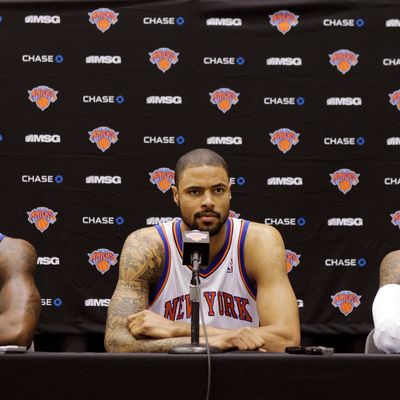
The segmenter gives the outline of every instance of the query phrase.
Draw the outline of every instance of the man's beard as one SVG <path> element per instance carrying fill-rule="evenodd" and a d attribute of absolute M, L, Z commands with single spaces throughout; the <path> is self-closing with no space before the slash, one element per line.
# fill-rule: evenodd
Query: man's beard
<path fill-rule="evenodd" d="M 211 237 L 219 233 L 226 221 L 229 215 L 229 211 L 221 217 L 221 213 L 210 210 L 205 210 L 194 214 L 193 222 L 189 223 L 182 218 L 185 224 L 193 230 L 199 230 L 208 231 L 210 236 Z M 201 217 L 205 215 L 211 215 L 217 218 L 217 223 L 214 225 L 203 223 L 203 227 L 200 227 L 196 220 Z"/>

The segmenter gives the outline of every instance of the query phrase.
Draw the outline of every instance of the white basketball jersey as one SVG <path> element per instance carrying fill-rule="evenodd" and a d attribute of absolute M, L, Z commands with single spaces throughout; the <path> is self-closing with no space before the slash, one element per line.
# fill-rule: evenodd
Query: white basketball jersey
<path fill-rule="evenodd" d="M 226 223 L 226 235 L 224 244 L 220 252 L 206 269 L 202 269 L 200 275 L 201 306 L 206 324 L 221 328 L 259 327 L 259 318 L 256 305 L 256 288 L 247 275 L 244 263 L 244 244 L 249 222 L 244 220 L 229 217 Z M 182 265 L 182 247 L 181 219 L 177 219 L 167 223 L 155 226 L 163 240 L 165 251 L 165 262 L 162 276 L 155 289 L 150 295 L 149 304 L 149 309 L 169 319 L 184 322 L 190 322 L 191 308 L 189 292 L 192 270 L 190 266 Z"/>

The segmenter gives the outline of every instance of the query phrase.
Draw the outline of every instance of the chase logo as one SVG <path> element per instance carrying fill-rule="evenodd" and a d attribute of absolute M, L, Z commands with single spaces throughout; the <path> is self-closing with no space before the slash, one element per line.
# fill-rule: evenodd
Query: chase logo
<path fill-rule="evenodd" d="M 232 90 L 228 88 L 221 88 L 215 90 L 211 93 L 209 93 L 210 97 L 210 102 L 215 105 L 217 105 L 218 109 L 225 114 L 225 113 L 231 109 L 232 105 L 236 105 L 239 101 L 239 97 L 240 93 L 237 93 Z"/>
<path fill-rule="evenodd" d="M 359 18 L 357 19 L 323 19 L 323 26 L 326 27 L 354 27 L 361 28 L 365 25 L 365 21 L 363 19 Z"/>
<path fill-rule="evenodd" d="M 232 57 L 204 57 L 203 60 L 203 64 L 208 65 L 244 65 L 246 60 L 242 57 L 236 57 L 238 58 Z"/>
<path fill-rule="evenodd" d="M 301 255 L 294 252 L 290 250 L 285 250 L 286 261 L 287 273 L 291 272 L 293 268 L 298 266 L 300 263 L 300 259 Z"/>
<path fill-rule="evenodd" d="M 61 136 L 57 134 L 30 134 L 25 136 L 25 142 L 28 143 L 60 143 L 61 141 Z"/>
<path fill-rule="evenodd" d="M 329 226 L 337 226 L 354 227 L 358 227 L 363 226 L 363 219 L 361 218 L 330 218 L 327 222 L 328 227 Z"/>
<path fill-rule="evenodd" d="M 230 184 L 233 185 L 244 186 L 246 184 L 246 180 L 245 177 L 241 176 L 237 176 L 239 177 L 230 177 Z"/>
<path fill-rule="evenodd" d="M 144 17 L 143 20 L 143 24 L 146 25 L 176 25 L 181 26 L 185 24 L 185 18 L 180 16 L 181 17 Z"/>
<path fill-rule="evenodd" d="M 391 219 L 391 223 L 395 226 L 399 227 L 400 230 L 400 210 L 398 210 L 392 214 L 390 214 Z"/>
<path fill-rule="evenodd" d="M 362 296 L 348 290 L 344 290 L 337 293 L 331 297 L 332 301 L 332 305 L 337 308 L 339 308 L 340 312 L 346 316 L 347 316 L 356 308 L 361 304 L 360 299 Z"/>
<path fill-rule="evenodd" d="M 212 18 L 208 18 L 206 21 L 206 25 L 209 26 L 220 26 L 237 27 L 242 26 L 242 19 L 240 18 L 218 18 L 214 17 Z"/>
<path fill-rule="evenodd" d="M 96 298 L 88 298 L 90 299 L 86 299 L 84 303 L 85 305 L 85 307 L 109 307 L 109 305 L 111 301 L 109 298 L 100 299 Z"/>
<path fill-rule="evenodd" d="M 343 75 L 350 71 L 351 67 L 358 64 L 358 59 L 359 55 L 349 50 L 343 49 L 342 50 L 338 50 L 331 54 L 329 54 L 330 59 L 330 63 L 332 66 L 336 66 L 337 70 L 343 74 Z"/>
<path fill-rule="evenodd" d="M 103 248 L 92 251 L 92 252 L 87 254 L 89 258 L 89 263 L 97 269 L 100 273 L 104 275 L 108 271 L 110 270 L 111 266 L 114 266 L 118 261 L 117 256 L 119 255 L 108 249 Z"/>
<path fill-rule="evenodd" d="M 84 95 L 82 98 L 83 103 L 101 103 L 105 104 L 114 103 L 122 104 L 124 101 L 124 97 L 120 95 L 116 96 L 110 95 L 105 95 L 101 96 L 97 95 Z"/>
<path fill-rule="evenodd" d="M 62 63 L 64 59 L 62 55 L 55 55 L 57 56 L 52 55 L 48 55 L 30 54 L 25 54 L 23 55 L 22 56 L 22 62 L 27 63 L 54 63 L 54 62 L 58 64 Z"/>
<path fill-rule="evenodd" d="M 270 142 L 278 148 L 281 152 L 285 154 L 293 148 L 291 147 L 298 144 L 300 134 L 293 131 L 287 128 L 281 128 L 271 133 L 269 133 L 270 137 Z"/>
<path fill-rule="evenodd" d="M 302 217 L 298 218 L 282 217 L 284 218 L 275 218 L 267 217 L 269 218 L 265 218 L 264 222 L 269 225 L 276 226 L 298 226 L 302 227 L 306 224 L 306 220 Z"/>
<path fill-rule="evenodd" d="M 366 266 L 367 262 L 365 258 L 361 258 L 357 259 L 355 258 L 351 258 L 353 259 L 325 259 L 325 263 L 324 261 L 325 266 L 332 267 L 343 267 L 341 266 L 348 267 L 358 267 L 362 268 Z"/>
<path fill-rule="evenodd" d="M 42 85 L 36 87 L 31 90 L 28 90 L 29 97 L 28 97 L 31 102 L 35 103 L 37 107 L 43 111 L 49 107 L 51 103 L 53 103 L 57 100 L 57 96 L 58 92 L 51 88 L 47 86 Z"/>
<path fill-rule="evenodd" d="M 224 137 L 217 136 L 207 137 L 207 145 L 242 145 L 243 142 L 242 137 L 237 136 L 237 137 L 226 136 Z"/>
<path fill-rule="evenodd" d="M 382 64 L 383 62 L 383 66 L 388 67 L 395 66 L 399 66 L 400 64 L 400 58 L 384 58 Z"/>
<path fill-rule="evenodd" d="M 353 186 L 357 185 L 359 182 L 359 176 L 361 175 L 349 169 L 344 168 L 336 171 L 330 175 L 331 179 L 331 184 L 338 187 L 338 188 L 343 194 L 347 194 L 351 190 Z"/>
<path fill-rule="evenodd" d="M 115 25 L 118 21 L 118 17 L 119 13 L 116 13 L 110 9 L 106 8 L 100 8 L 88 13 L 89 17 L 89 23 L 96 25 L 97 29 L 103 33 L 110 29 L 111 25 Z"/>
<path fill-rule="evenodd" d="M 360 136 L 361 137 L 325 137 L 323 141 L 325 146 L 355 146 L 353 145 L 363 146 L 366 142 L 365 138 Z"/>
<path fill-rule="evenodd" d="M 48 266 L 58 266 L 60 265 L 60 261 L 59 257 L 45 257 L 41 256 L 37 258 L 37 265 Z"/>
<path fill-rule="evenodd" d="M 160 48 L 148 53 L 150 57 L 149 61 L 153 64 L 157 66 L 158 69 L 164 73 L 170 69 L 172 65 L 174 65 L 179 61 L 178 57 L 180 53 L 178 53 L 171 49 L 167 48 Z"/>
<path fill-rule="evenodd" d="M 121 176 L 95 176 L 91 175 L 93 176 L 87 176 L 85 179 L 85 183 L 88 184 L 108 184 L 106 185 L 113 184 L 118 184 L 118 185 L 122 183 L 122 179 Z"/>
<path fill-rule="evenodd" d="M 85 63 L 88 64 L 121 64 L 122 60 L 121 56 L 117 55 L 113 56 L 109 55 L 90 55 L 85 58 Z"/>
<path fill-rule="evenodd" d="M 38 207 L 27 212 L 28 216 L 28 221 L 32 224 L 34 224 L 37 229 L 42 233 L 48 229 L 50 224 L 54 224 L 57 220 L 56 216 L 58 213 L 46 207 Z"/>
<path fill-rule="evenodd" d="M 389 19 L 385 21 L 385 26 L 388 28 L 400 28 L 400 19 Z"/>
<path fill-rule="evenodd" d="M 302 186 L 303 184 L 303 178 L 299 177 L 271 177 L 267 179 L 267 185 L 270 186 Z"/>
<path fill-rule="evenodd" d="M 179 144 L 179 145 L 184 143 L 186 139 L 182 136 L 176 136 L 178 137 L 170 136 L 145 136 L 142 141 L 146 144 Z"/>
<path fill-rule="evenodd" d="M 90 142 L 96 144 L 97 148 L 103 152 L 104 152 L 110 148 L 110 146 L 118 141 L 118 134 L 120 133 L 108 127 L 103 126 L 94 129 L 94 130 L 88 132 Z"/>
<path fill-rule="evenodd" d="M 25 24 L 60 24 L 61 22 L 61 17 L 57 15 L 29 15 L 25 17 Z"/>
<path fill-rule="evenodd" d="M 329 106 L 362 106 L 362 99 L 359 97 L 331 97 L 326 100 L 326 105 Z"/>
<path fill-rule="evenodd" d="M 280 33 L 284 34 L 288 33 L 291 29 L 293 27 L 297 26 L 298 24 L 299 15 L 295 15 L 295 14 L 289 11 L 285 10 L 281 10 L 271 15 L 269 15 L 270 21 L 269 21 L 272 26 L 277 28 Z"/>
<path fill-rule="evenodd" d="M 399 89 L 395 91 L 394 92 L 389 94 L 390 102 L 393 106 L 396 106 L 397 110 L 399 110 L 400 112 L 400 89 Z"/>
<path fill-rule="evenodd" d="M 265 97 L 264 100 L 264 104 L 267 105 L 296 105 L 300 106 L 304 105 L 305 101 L 304 97 L 296 97 L 298 98 L 292 97 Z"/>
<path fill-rule="evenodd" d="M 52 175 L 22 175 L 21 180 L 24 183 L 55 183 L 59 184 L 63 182 L 63 176 L 59 175 L 54 176 Z"/>
<path fill-rule="evenodd" d="M 146 225 L 151 226 L 169 222 L 177 218 L 175 217 L 155 217 L 151 216 L 153 217 L 148 217 L 146 220 Z"/>
<path fill-rule="evenodd" d="M 158 189 L 164 193 L 165 193 L 170 189 L 173 184 L 175 184 L 175 172 L 172 170 L 168 168 L 163 167 L 158 169 L 157 169 L 152 172 L 149 173 L 150 177 L 150 181 L 151 183 L 156 185 Z"/>
<path fill-rule="evenodd" d="M 97 225 L 97 224 L 106 225 L 115 225 L 113 224 L 121 225 L 124 223 L 124 219 L 122 216 L 114 217 L 109 217 L 105 216 L 101 217 L 96 217 L 84 216 L 82 219 L 82 223 L 86 225 L 92 224 Z"/>
<path fill-rule="evenodd" d="M 400 178 L 398 177 L 385 177 L 384 180 L 384 184 L 388 186 L 395 185 L 397 186 L 400 185 Z"/>
<path fill-rule="evenodd" d="M 53 299 L 51 298 L 41 298 L 41 305 L 45 307 L 54 307 L 58 308 L 62 306 L 63 302 L 61 298 L 57 297 Z"/>

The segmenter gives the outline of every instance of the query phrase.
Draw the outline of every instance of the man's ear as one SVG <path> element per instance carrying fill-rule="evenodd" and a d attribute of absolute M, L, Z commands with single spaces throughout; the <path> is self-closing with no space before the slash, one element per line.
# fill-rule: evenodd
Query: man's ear
<path fill-rule="evenodd" d="M 173 196 L 173 199 L 176 205 L 179 207 L 179 199 L 178 188 L 174 185 L 172 185 L 171 188 Z"/>

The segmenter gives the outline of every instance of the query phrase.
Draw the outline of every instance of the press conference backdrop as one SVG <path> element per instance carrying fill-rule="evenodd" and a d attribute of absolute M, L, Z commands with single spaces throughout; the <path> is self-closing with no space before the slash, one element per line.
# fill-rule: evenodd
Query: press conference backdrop
<path fill-rule="evenodd" d="M 233 194 L 231 216 L 273 225 L 281 232 L 286 244 L 288 274 L 298 299 L 303 333 L 365 333 L 372 327 L 371 304 L 378 285 L 378 265 L 385 253 L 400 247 L 400 202 L 399 198 L 400 104 L 400 4 L 396 1 L 248 1 L 174 1 L 73 2 L 0 2 L 0 71 L 1 233 L 32 241 L 38 252 L 37 282 L 42 298 L 43 309 L 39 329 L 41 333 L 87 334 L 104 332 L 106 310 L 117 280 L 120 254 L 124 239 L 132 230 L 170 220 L 180 214 L 171 197 L 175 161 L 185 152 L 201 146 L 219 152 L 229 162 Z"/>

